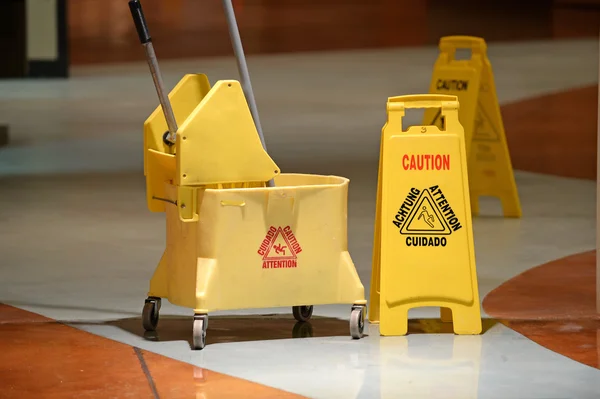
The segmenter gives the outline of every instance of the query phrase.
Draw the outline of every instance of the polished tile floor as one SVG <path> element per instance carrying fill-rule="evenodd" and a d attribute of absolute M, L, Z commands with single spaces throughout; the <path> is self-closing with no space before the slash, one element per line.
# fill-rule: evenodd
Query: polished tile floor
<path fill-rule="evenodd" d="M 406 337 L 380 338 L 375 324 L 368 327 L 368 338 L 350 341 L 347 330 L 348 306 L 317 306 L 311 339 L 309 330 L 299 331 L 287 309 L 266 309 L 216 313 L 208 333 L 208 346 L 201 352 L 190 351 L 190 311 L 164 303 L 158 336 L 144 336 L 139 319 L 149 280 L 165 245 L 164 219 L 161 214 L 150 214 L 145 207 L 141 152 L 141 123 L 156 105 L 155 93 L 145 63 L 78 67 L 69 81 L 0 82 L 0 119 L 10 124 L 15 144 L 0 150 L 0 253 L 0 302 L 46 316 L 87 332 L 218 373 L 313 398 L 440 398 L 598 398 L 600 370 L 549 350 L 502 323 L 490 321 L 486 333 L 472 338 L 444 333 L 413 334 Z M 350 178 L 349 211 L 349 248 L 366 289 L 369 285 L 379 134 L 385 119 L 385 101 L 388 96 L 426 91 L 437 50 L 433 47 L 250 57 L 249 63 L 269 152 L 284 171 L 343 175 Z M 595 249 L 595 182 L 520 171 L 516 173 L 524 214 L 520 220 L 498 218 L 499 210 L 493 201 L 483 203 L 482 216 L 473 220 L 481 299 L 508 280 L 536 266 L 569 255 Z M 490 44 L 490 52 L 501 104 L 597 84 L 598 41 L 592 40 Z M 172 87 L 185 72 L 206 72 L 211 80 L 237 77 L 233 58 L 206 58 L 162 63 L 166 83 Z M 435 323 L 437 311 L 420 308 L 409 315 L 419 324 Z"/>

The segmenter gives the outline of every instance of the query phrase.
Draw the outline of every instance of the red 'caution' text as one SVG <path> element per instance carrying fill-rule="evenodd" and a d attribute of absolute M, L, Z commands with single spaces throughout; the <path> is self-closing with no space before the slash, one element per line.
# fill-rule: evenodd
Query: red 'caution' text
<path fill-rule="evenodd" d="M 450 155 L 446 154 L 445 155 L 435 154 L 405 154 L 402 158 L 402 163 L 404 170 L 450 170 Z"/>

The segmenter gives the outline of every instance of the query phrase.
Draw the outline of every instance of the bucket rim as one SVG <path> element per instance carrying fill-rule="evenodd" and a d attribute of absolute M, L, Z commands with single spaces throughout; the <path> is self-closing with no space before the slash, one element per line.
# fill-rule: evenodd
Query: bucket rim
<path fill-rule="evenodd" d="M 338 179 L 338 182 L 319 184 L 291 185 L 269 187 L 269 186 L 264 187 L 228 188 L 206 188 L 205 193 L 218 192 L 233 192 L 237 191 L 250 192 L 256 191 L 265 192 L 277 191 L 289 189 L 303 189 L 315 187 L 324 188 L 331 187 L 329 188 L 348 186 L 350 179 L 345 177 L 334 175 L 309 174 L 305 173 L 282 173 L 274 178 L 275 182 L 281 177 L 316 177 L 325 179 L 326 178 L 333 178 Z"/>

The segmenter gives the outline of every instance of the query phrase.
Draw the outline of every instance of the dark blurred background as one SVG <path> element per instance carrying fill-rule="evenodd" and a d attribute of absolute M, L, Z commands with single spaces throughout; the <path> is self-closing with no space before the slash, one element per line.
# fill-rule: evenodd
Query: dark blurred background
<path fill-rule="evenodd" d="M 233 0 L 247 54 L 401 46 L 419 46 L 435 44 L 441 36 L 456 34 L 482 36 L 489 42 L 565 38 L 597 37 L 600 18 L 600 0 L 481 0 L 477 1 L 415 0 Z M 0 5 L 0 50 L 4 57 L 0 65 L 0 77 L 31 76 L 66 76 L 69 64 L 86 64 L 143 60 L 144 54 L 140 51 L 127 5 L 127 0 L 1 0 Z M 144 0 L 143 5 L 160 58 L 178 58 L 232 54 L 221 4 L 219 0 Z M 43 68 L 49 57 L 32 54 L 36 35 L 42 40 L 49 40 L 49 32 L 56 32 L 56 54 L 54 67 Z M 52 20 L 52 9 L 56 10 L 56 21 Z"/>

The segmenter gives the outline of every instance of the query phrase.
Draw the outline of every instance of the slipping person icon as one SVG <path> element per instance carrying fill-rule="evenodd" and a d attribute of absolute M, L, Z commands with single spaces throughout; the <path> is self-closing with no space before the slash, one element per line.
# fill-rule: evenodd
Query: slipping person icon
<path fill-rule="evenodd" d="M 431 228 L 434 228 L 434 226 L 433 222 L 435 221 L 434 216 L 435 215 L 429 215 L 429 213 L 427 211 L 426 206 L 423 206 L 422 209 L 423 209 L 419 215 L 418 219 L 421 220 L 419 219 L 423 218 L 424 222 L 428 224 Z"/>
<path fill-rule="evenodd" d="M 276 254 L 281 255 L 281 254 L 285 255 L 286 253 L 285 249 L 288 247 L 281 245 L 283 244 L 278 244 L 273 246 L 274 250 L 275 248 Z"/>

